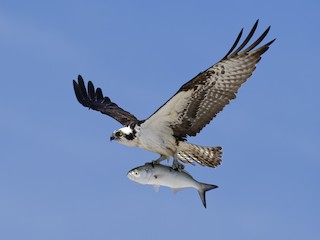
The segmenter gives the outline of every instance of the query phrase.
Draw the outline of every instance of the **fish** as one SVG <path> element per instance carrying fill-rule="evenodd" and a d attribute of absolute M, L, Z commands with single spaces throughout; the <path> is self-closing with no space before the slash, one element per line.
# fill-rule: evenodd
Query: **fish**
<path fill-rule="evenodd" d="M 206 192 L 213 189 L 218 188 L 218 186 L 210 184 L 199 182 L 192 177 L 189 173 L 184 170 L 176 170 L 169 166 L 161 164 L 149 163 L 144 164 L 146 165 L 139 166 L 133 169 L 128 172 L 127 177 L 134 182 L 141 184 L 153 185 L 154 188 L 157 192 L 161 186 L 165 186 L 171 188 L 175 192 L 182 189 L 188 188 L 192 188 L 196 189 L 200 197 L 204 207 L 206 208 Z"/>

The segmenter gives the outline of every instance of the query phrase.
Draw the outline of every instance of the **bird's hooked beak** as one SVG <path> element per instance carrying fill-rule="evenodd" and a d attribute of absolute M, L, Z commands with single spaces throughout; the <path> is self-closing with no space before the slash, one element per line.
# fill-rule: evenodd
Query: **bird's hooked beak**
<path fill-rule="evenodd" d="M 122 137 L 120 137 L 118 132 L 113 132 L 111 136 L 110 137 L 110 141 L 116 140 L 114 141 L 116 141 L 120 139 Z"/>
<path fill-rule="evenodd" d="M 114 141 L 113 140 L 117 139 L 117 137 L 114 133 L 114 131 L 110 137 L 110 141 Z"/>

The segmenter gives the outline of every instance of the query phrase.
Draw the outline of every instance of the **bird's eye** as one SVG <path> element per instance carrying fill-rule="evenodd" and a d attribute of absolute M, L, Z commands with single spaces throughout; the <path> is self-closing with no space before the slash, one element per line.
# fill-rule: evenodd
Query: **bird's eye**
<path fill-rule="evenodd" d="M 118 130 L 115 134 L 115 136 L 120 137 L 123 135 L 123 132 L 119 131 Z"/>

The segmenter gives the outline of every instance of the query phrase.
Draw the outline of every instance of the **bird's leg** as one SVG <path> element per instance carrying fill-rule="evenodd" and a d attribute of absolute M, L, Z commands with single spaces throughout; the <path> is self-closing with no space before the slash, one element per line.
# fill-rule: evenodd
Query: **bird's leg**
<path fill-rule="evenodd" d="M 150 162 L 152 165 L 160 164 L 160 162 L 167 159 L 167 157 L 163 155 L 159 155 L 161 156 L 157 159 Z"/>
<path fill-rule="evenodd" d="M 175 153 L 173 160 L 173 164 L 172 167 L 174 170 L 181 171 L 184 169 L 184 165 L 180 163 L 179 162 L 177 157 Z"/>

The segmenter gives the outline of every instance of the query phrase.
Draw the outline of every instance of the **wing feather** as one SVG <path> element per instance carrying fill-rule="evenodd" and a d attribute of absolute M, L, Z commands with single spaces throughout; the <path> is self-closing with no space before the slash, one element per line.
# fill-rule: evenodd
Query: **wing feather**
<path fill-rule="evenodd" d="M 113 118 L 125 126 L 138 122 L 137 118 L 135 116 L 121 108 L 107 97 L 104 97 L 101 89 L 99 88 L 96 89 L 91 81 L 88 82 L 88 86 L 86 90 L 83 78 L 79 74 L 77 83 L 74 79 L 73 81 L 73 85 L 76 97 L 80 104 L 84 106 L 94 110 L 99 111 L 103 114 L 105 114 Z"/>
<path fill-rule="evenodd" d="M 230 56 L 230 57 L 234 57 L 235 56 L 245 47 L 252 37 L 258 25 L 258 20 L 257 20 L 249 33 L 243 42 Z M 228 57 L 228 56 L 229 55 L 225 56 Z"/>
<path fill-rule="evenodd" d="M 234 51 L 242 35 L 243 30 L 241 30 L 235 42 L 224 58 L 183 85 L 176 94 L 163 105 L 152 115 L 143 124 L 154 125 L 168 125 L 172 128 L 174 136 L 181 138 L 188 136 L 194 136 L 214 118 L 232 99 L 236 98 L 236 94 L 241 86 L 252 74 L 261 58 L 261 55 L 266 52 L 275 39 L 267 43 L 259 48 L 254 50 L 268 34 L 270 27 L 267 28 L 260 37 L 244 50 L 242 50 L 252 38 L 258 25 L 258 20 L 253 27 L 241 45 Z"/>

